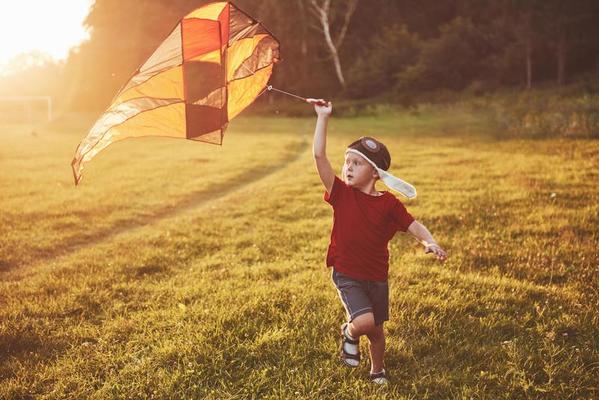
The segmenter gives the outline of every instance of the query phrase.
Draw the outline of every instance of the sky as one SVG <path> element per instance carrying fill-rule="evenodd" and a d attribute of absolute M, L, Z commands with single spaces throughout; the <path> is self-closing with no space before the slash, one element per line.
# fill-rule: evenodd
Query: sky
<path fill-rule="evenodd" d="M 70 49 L 89 37 L 88 32 L 83 28 L 83 23 L 94 0 L 23 0 L 11 1 L 1 0 L 0 5 L 0 73 L 5 71 L 10 60 L 19 54 L 34 52 L 43 53 L 55 60 L 64 60 L 67 56 Z"/>

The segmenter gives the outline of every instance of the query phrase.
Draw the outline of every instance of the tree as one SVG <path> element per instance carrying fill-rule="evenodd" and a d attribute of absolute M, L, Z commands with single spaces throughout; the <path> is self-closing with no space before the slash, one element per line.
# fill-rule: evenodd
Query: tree
<path fill-rule="evenodd" d="M 417 63 L 409 66 L 398 74 L 400 90 L 433 90 L 439 88 L 445 88 L 453 90 L 460 90 L 464 88 L 474 79 L 479 78 L 481 71 L 481 62 L 488 56 L 489 48 L 480 32 L 470 19 L 458 17 L 440 28 L 441 32 L 440 37 L 427 40 L 420 45 L 420 52 Z"/>
<path fill-rule="evenodd" d="M 74 76 L 82 76 L 83 80 L 79 82 L 80 88 L 72 100 L 77 108 L 104 108 L 121 86 L 126 83 L 130 76 L 155 49 L 175 25 L 179 18 L 198 5 L 198 1 L 186 0 L 173 0 L 169 2 L 158 0 L 149 1 L 142 6 L 139 2 L 131 0 L 95 0 L 84 24 L 90 29 L 90 40 L 81 44 L 78 55 L 74 56 L 72 62 L 80 71 Z"/>
<path fill-rule="evenodd" d="M 280 40 L 282 61 L 277 66 L 271 81 L 273 85 L 305 95 L 356 98 L 383 95 L 398 88 L 408 96 L 416 91 L 445 89 L 462 90 L 477 81 L 478 87 L 491 88 L 524 84 L 528 89 L 536 82 L 551 80 L 562 84 L 582 74 L 599 70 L 599 0 L 446 0 L 370 0 L 364 3 L 357 0 L 235 0 L 236 4 L 266 26 Z M 162 41 L 182 16 L 211 0 L 148 0 L 142 4 L 133 0 L 96 0 L 86 21 L 91 33 L 90 40 L 81 44 L 79 50 L 72 53 L 65 67 L 64 76 L 70 78 L 64 93 L 73 92 L 73 103 L 81 108 L 94 109 L 105 107 L 117 90 Z"/>
<path fill-rule="evenodd" d="M 347 74 L 349 83 L 348 92 L 352 97 L 364 97 L 375 96 L 395 86 L 397 82 L 398 75 L 409 66 L 417 62 L 420 51 L 420 43 L 418 37 L 408 31 L 406 25 L 395 25 L 384 28 L 373 36 L 367 46 L 349 69 Z"/>
<path fill-rule="evenodd" d="M 599 7 L 597 2 L 586 0 L 567 1 L 561 0 L 546 0 L 541 10 L 543 23 L 542 26 L 543 37 L 550 43 L 552 48 L 555 53 L 556 70 L 556 81 L 559 85 L 563 85 L 566 81 L 566 76 L 568 55 L 574 46 L 574 41 L 582 44 L 588 40 L 585 36 L 597 37 L 596 21 L 599 16 Z"/>
<path fill-rule="evenodd" d="M 322 32 L 335 69 L 336 76 L 341 86 L 345 88 L 346 84 L 342 69 L 338 51 L 345 38 L 351 18 L 357 6 L 358 0 L 348 0 L 345 4 L 345 10 L 342 24 L 340 30 L 334 39 L 331 30 L 331 0 L 326 0 L 322 1 L 316 0 L 310 0 L 311 8 L 312 12 L 318 20 L 320 25 L 316 27 Z"/>

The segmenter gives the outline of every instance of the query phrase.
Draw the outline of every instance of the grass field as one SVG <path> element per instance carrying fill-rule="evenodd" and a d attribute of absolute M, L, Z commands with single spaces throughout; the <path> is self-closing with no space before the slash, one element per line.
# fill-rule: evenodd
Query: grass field
<path fill-rule="evenodd" d="M 27 398 L 364 399 L 371 398 L 586 399 L 599 398 L 599 233 L 599 143 L 595 140 L 496 140 L 474 116 L 449 112 L 332 119 L 330 127 L 329 158 L 340 168 L 345 146 L 361 134 L 373 134 L 387 143 L 393 157 L 392 172 L 417 186 L 419 198 L 404 203 L 450 253 L 444 265 L 424 255 L 421 246 L 405 234 L 397 234 L 390 245 L 391 320 L 387 324 L 386 367 L 393 379 L 389 387 L 374 387 L 367 379 L 367 361 L 354 371 L 343 368 L 337 360 L 338 328 L 345 317 L 324 261 L 333 217 L 311 159 L 312 119 L 241 117 L 232 123 L 222 147 L 166 138 L 135 139 L 113 145 L 87 165 L 81 186 L 74 188 L 69 164 L 77 144 L 93 120 L 74 116 L 40 127 L 4 126 L 0 131 L 0 398 Z"/>

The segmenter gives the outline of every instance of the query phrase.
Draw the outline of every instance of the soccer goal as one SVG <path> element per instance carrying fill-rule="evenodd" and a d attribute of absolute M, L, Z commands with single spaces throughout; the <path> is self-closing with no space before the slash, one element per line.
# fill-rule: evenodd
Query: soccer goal
<path fill-rule="evenodd" d="M 53 119 L 52 108 L 52 98 L 49 96 L 0 96 L 0 120 L 6 122 L 24 122 L 29 123 L 45 121 L 49 122 Z"/>

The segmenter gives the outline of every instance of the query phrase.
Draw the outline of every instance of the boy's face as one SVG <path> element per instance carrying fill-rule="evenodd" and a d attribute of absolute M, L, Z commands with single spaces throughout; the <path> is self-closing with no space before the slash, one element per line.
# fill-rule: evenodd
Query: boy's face
<path fill-rule="evenodd" d="M 356 187 L 365 187 L 378 178 L 378 174 L 371 164 L 366 161 L 363 157 L 354 153 L 346 152 L 345 157 L 345 162 L 343 166 L 342 174 L 344 182 L 349 186 Z"/>

